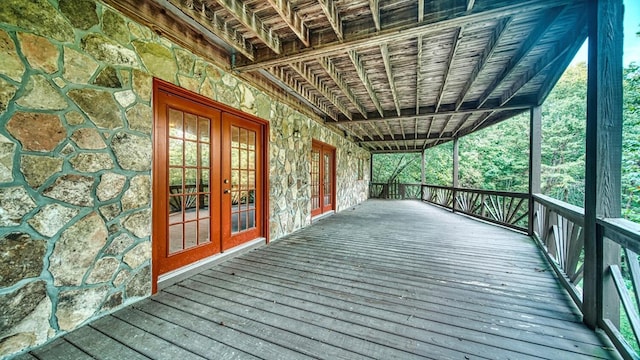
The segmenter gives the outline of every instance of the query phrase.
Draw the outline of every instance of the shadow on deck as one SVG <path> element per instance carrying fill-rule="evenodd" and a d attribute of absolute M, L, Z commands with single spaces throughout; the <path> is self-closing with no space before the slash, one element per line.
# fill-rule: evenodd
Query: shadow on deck
<path fill-rule="evenodd" d="M 524 235 L 453 214 L 441 209 L 415 201 L 370 200 L 361 205 L 330 217 L 270 245 L 231 260 L 164 290 L 159 294 L 81 328 L 23 357 L 44 359 L 73 358 L 128 359 L 147 358 L 181 360 L 200 358 L 231 359 L 359 359 L 363 358 L 394 359 L 430 358 L 435 359 L 580 359 L 617 358 L 615 351 L 595 333 L 582 325 L 579 313 L 557 281 L 532 240 Z"/>

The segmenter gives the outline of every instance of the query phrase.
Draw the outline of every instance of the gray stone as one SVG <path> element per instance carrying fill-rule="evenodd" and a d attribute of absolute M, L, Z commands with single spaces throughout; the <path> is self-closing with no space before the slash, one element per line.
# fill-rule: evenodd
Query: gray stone
<path fill-rule="evenodd" d="M 114 163 L 110 155 L 106 153 L 79 153 L 70 159 L 70 162 L 73 168 L 78 171 L 83 172 L 93 173 L 102 170 L 111 169 L 114 167 Z"/>
<path fill-rule="evenodd" d="M 94 261 L 99 252 L 105 244 L 107 239 L 107 230 L 104 222 L 100 216 L 95 211 L 80 220 L 63 232 L 55 245 L 54 250 L 49 259 L 49 270 L 54 278 L 54 284 L 57 286 L 79 286 L 85 274 Z"/>
<path fill-rule="evenodd" d="M 141 176 L 136 176 L 130 180 L 130 185 L 121 200 L 123 211 L 126 211 L 147 206 L 150 204 L 151 192 L 151 181 L 149 175 L 139 175 Z"/>
<path fill-rule="evenodd" d="M 100 182 L 96 190 L 96 195 L 100 201 L 106 201 L 110 200 L 114 198 L 120 194 L 123 188 L 126 181 L 126 176 L 120 174 L 112 173 L 104 173 L 101 177 Z"/>
<path fill-rule="evenodd" d="M 151 213 L 150 208 L 142 211 L 137 212 L 130 215 L 124 220 L 123 224 L 125 228 L 129 231 L 135 236 L 139 238 L 144 238 L 150 236 L 151 230 Z"/>
<path fill-rule="evenodd" d="M 62 171 L 63 159 L 48 156 L 26 155 L 21 155 L 20 169 L 27 182 L 32 188 L 36 189 L 43 185 L 48 179 L 56 173 Z"/>
<path fill-rule="evenodd" d="M 117 73 L 116 69 L 111 66 L 108 66 L 101 71 L 92 83 L 98 86 L 110 88 L 122 88 L 122 84 L 119 79 Z"/>
<path fill-rule="evenodd" d="M 16 226 L 20 224 L 24 216 L 36 208 L 36 204 L 31 197 L 23 187 L 18 186 L 16 187 L 0 187 L 0 227 L 7 226 Z"/>
<path fill-rule="evenodd" d="M 17 87 L 13 85 L 4 79 L 0 78 L 0 117 L 6 112 L 8 105 L 11 100 L 15 95 L 17 91 Z"/>
<path fill-rule="evenodd" d="M 60 155 L 65 156 L 67 156 L 76 152 L 76 150 L 74 146 L 70 143 L 66 143 L 60 151 Z"/>
<path fill-rule="evenodd" d="M 63 75 L 65 79 L 72 83 L 81 84 L 87 84 L 89 80 L 100 65 L 90 57 L 71 48 L 65 47 L 64 50 L 64 70 Z"/>
<path fill-rule="evenodd" d="M 32 68 L 41 70 L 47 73 L 52 74 L 58 70 L 58 60 L 60 53 L 58 47 L 49 42 L 46 38 L 27 33 L 19 33 L 18 38 L 21 45 L 22 53 L 24 54 Z"/>
<path fill-rule="evenodd" d="M 79 148 L 91 150 L 104 149 L 107 147 L 103 139 L 96 129 L 90 128 L 83 128 L 75 131 L 71 136 L 71 138 Z"/>
<path fill-rule="evenodd" d="M 151 160 L 152 146 L 150 138 L 122 132 L 118 132 L 113 138 L 111 143 L 112 149 L 116 157 L 118 163 L 123 169 L 137 171 L 150 171 L 151 167 Z"/>
<path fill-rule="evenodd" d="M 6 125 L 6 128 L 12 136 L 20 141 L 24 150 L 31 151 L 51 152 L 67 137 L 66 130 L 63 126 L 58 116 L 51 114 L 16 112 Z"/>
<path fill-rule="evenodd" d="M 119 201 L 114 203 L 103 206 L 99 208 L 100 212 L 104 218 L 108 221 L 111 221 L 122 213 L 122 212 Z"/>
<path fill-rule="evenodd" d="M 40 110 L 63 110 L 68 106 L 67 102 L 60 92 L 57 87 L 52 85 L 43 75 L 35 75 L 30 77 L 25 87 L 25 92 L 22 97 L 18 98 L 16 102 L 18 105 L 24 108 Z"/>
<path fill-rule="evenodd" d="M 12 24 L 20 28 L 48 38 L 52 38 L 62 42 L 73 41 L 74 37 L 74 32 L 72 27 L 66 19 L 46 0 L 32 0 L 28 1 L 20 0 L 3 0 L 0 9 L 0 23 Z"/>
<path fill-rule="evenodd" d="M 129 129 L 141 132 L 151 135 L 152 125 L 152 112 L 150 107 L 141 103 L 138 103 L 126 111 L 126 117 L 129 124 Z"/>
<path fill-rule="evenodd" d="M 68 124 L 71 125 L 80 125 L 84 123 L 85 119 L 83 115 L 76 111 L 71 111 L 65 114 L 65 118 Z"/>
<path fill-rule="evenodd" d="M 129 277 L 130 276 L 130 272 L 129 271 L 125 269 L 121 269 L 119 273 L 116 276 L 113 282 L 114 286 L 118 287 L 124 283 Z"/>
<path fill-rule="evenodd" d="M 151 259 L 151 251 L 150 242 L 144 241 L 126 253 L 123 259 L 124 261 L 130 268 L 135 269 L 147 261 Z"/>
<path fill-rule="evenodd" d="M 122 253 L 126 249 L 130 247 L 134 242 L 130 235 L 125 234 L 121 234 L 114 238 L 104 252 L 107 255 L 118 255 Z"/>
<path fill-rule="evenodd" d="M 135 93 L 131 90 L 124 90 L 126 91 L 116 92 L 114 96 L 118 102 L 123 108 L 127 108 L 128 107 L 136 102 L 136 97 Z"/>
<path fill-rule="evenodd" d="M 14 178 L 13 175 L 13 161 L 15 153 L 16 148 L 16 144 L 0 133 L 0 183 L 12 182 Z"/>
<path fill-rule="evenodd" d="M 133 67 L 138 67 L 138 62 L 135 52 L 100 34 L 91 33 L 84 36 L 81 41 L 83 49 L 86 53 L 92 56 L 97 60 L 108 64 L 115 65 Z"/>
<path fill-rule="evenodd" d="M 57 318 L 60 330 L 69 331 L 74 329 L 97 313 L 106 297 L 109 289 L 107 285 L 98 287 L 64 291 L 60 292 L 57 309 L 55 314 Z"/>
<path fill-rule="evenodd" d="M 151 275 L 150 266 L 146 266 L 135 274 L 131 279 L 125 286 L 125 293 L 128 298 L 149 296 L 151 293 Z"/>
<path fill-rule="evenodd" d="M 120 261 L 115 258 L 111 257 L 106 257 L 98 260 L 91 271 L 86 281 L 87 284 L 92 284 L 101 283 L 109 281 L 118 269 L 120 265 Z"/>
<path fill-rule="evenodd" d="M 172 53 L 171 50 L 159 44 L 151 42 L 134 41 L 133 45 L 149 73 L 162 79 L 173 82 L 174 83 L 178 68 Z"/>
<path fill-rule="evenodd" d="M 102 18 L 102 23 L 103 32 L 109 37 L 124 45 L 128 45 L 130 38 L 130 32 L 128 28 L 124 19 L 120 15 L 115 12 L 105 8 Z"/>
<path fill-rule="evenodd" d="M 67 203 L 80 206 L 93 206 L 94 201 L 91 192 L 93 185 L 94 177 L 75 175 L 61 175 L 55 182 L 55 183 L 45 190 L 42 195 Z"/>
<path fill-rule="evenodd" d="M 66 207 L 59 204 L 50 204 L 41 208 L 37 214 L 27 221 L 36 231 L 44 236 L 52 237 L 79 213 L 77 209 Z"/>
<path fill-rule="evenodd" d="M 55 335 L 55 330 L 51 328 L 49 323 L 52 310 L 52 303 L 46 295 L 33 310 L 7 332 L 3 334 L 0 343 L 0 354 L 11 354 L 43 343 Z"/>
<path fill-rule="evenodd" d="M 121 305 L 122 305 L 123 301 L 123 295 L 122 291 L 118 291 L 118 292 L 111 294 L 108 298 L 104 303 L 101 309 L 101 310 L 105 310 L 108 311 L 116 308 Z"/>
<path fill-rule="evenodd" d="M 68 92 L 68 95 L 89 117 L 94 124 L 99 127 L 109 129 L 115 129 L 123 126 L 119 108 L 112 95 L 108 92 L 100 90 L 88 89 L 75 89 Z"/>
<path fill-rule="evenodd" d="M 3 265 L 0 268 L 0 287 L 7 287 L 12 285 L 23 279 L 33 277 L 37 277 L 41 274 L 43 267 L 43 259 L 46 249 L 46 241 L 33 239 L 28 234 L 20 233 L 11 233 L 0 238 L 0 261 Z"/>
<path fill-rule="evenodd" d="M 25 67 L 17 53 L 15 45 L 9 34 L 2 30 L 0 30 L 0 68 L 3 74 L 16 81 L 21 81 L 23 75 L 25 70 Z M 0 10 L 0 18 L 2 15 L 2 10 Z"/>
<path fill-rule="evenodd" d="M 13 326 L 19 323 L 27 316 L 35 310 L 39 303 L 47 297 L 45 281 L 37 281 L 27 284 L 12 292 L 0 296 L 0 334 L 5 334 L 11 330 Z"/>
<path fill-rule="evenodd" d="M 69 20 L 74 27 L 84 30 L 86 30 L 99 23 L 99 21 L 96 10 L 96 3 L 92 0 L 59 0 L 59 6 L 60 10 Z"/>

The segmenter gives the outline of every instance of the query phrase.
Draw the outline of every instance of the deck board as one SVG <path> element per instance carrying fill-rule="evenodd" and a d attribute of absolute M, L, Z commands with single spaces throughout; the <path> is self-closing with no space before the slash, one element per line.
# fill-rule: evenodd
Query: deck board
<path fill-rule="evenodd" d="M 454 214 L 420 202 L 370 200 L 361 205 L 324 219 L 283 239 L 223 263 L 168 288 L 154 296 L 92 323 L 30 353 L 38 359 L 56 359 L 65 354 L 97 359 L 142 358 L 184 360 L 193 358 L 238 359 L 522 359 L 618 359 L 617 355 L 602 338 L 582 325 L 579 312 L 557 280 L 532 240 L 525 235 Z"/>

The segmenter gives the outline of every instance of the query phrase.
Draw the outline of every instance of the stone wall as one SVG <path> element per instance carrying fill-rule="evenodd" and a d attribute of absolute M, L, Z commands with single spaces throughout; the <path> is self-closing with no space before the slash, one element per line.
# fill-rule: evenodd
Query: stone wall
<path fill-rule="evenodd" d="M 357 161 L 370 155 L 346 139 L 209 63 L 180 48 L 106 7 L 91 0 L 4 0 L 0 9 L 0 357 L 47 341 L 84 323 L 149 295 L 151 286 L 150 263 L 151 184 L 152 78 L 157 77 L 270 121 L 270 239 L 276 239 L 310 223 L 309 159 L 312 137 L 337 147 L 338 210 L 346 209 L 366 199 L 368 180 L 357 180 Z M 292 136 L 295 129 L 301 136 Z"/>

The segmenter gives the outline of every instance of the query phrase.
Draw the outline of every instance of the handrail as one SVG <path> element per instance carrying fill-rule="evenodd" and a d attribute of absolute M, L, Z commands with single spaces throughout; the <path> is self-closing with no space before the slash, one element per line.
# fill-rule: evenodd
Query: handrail
<path fill-rule="evenodd" d="M 527 198 L 530 196 L 526 193 L 497 190 L 491 190 L 471 188 L 454 187 L 437 185 L 425 184 L 421 185 L 433 188 L 453 190 L 459 191 L 472 192 L 487 195 L 505 196 L 519 198 Z"/>
<path fill-rule="evenodd" d="M 621 218 L 601 218 L 596 220 L 596 224 L 602 228 L 602 233 L 603 237 L 607 238 L 617 243 L 626 248 L 640 254 L 640 224 Z"/>
<path fill-rule="evenodd" d="M 535 201 L 547 207 L 556 212 L 564 217 L 581 226 L 584 226 L 584 210 L 580 207 L 573 205 L 564 202 L 548 196 L 540 194 L 532 194 Z"/>

